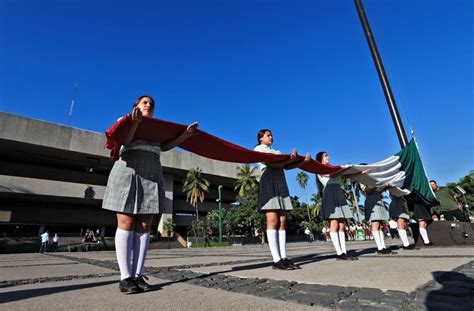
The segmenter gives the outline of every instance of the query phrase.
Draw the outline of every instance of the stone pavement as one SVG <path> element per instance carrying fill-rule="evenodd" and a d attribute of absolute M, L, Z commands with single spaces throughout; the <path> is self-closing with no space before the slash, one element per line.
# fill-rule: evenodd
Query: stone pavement
<path fill-rule="evenodd" d="M 196 249 L 151 250 L 148 255 L 146 272 L 155 288 L 147 293 L 131 295 L 121 295 L 118 290 L 118 279 L 119 275 L 114 252 L 56 253 L 44 254 L 14 254 L 0 255 L 0 310 L 130 310 L 294 310 L 474 310 L 474 247 L 433 247 L 410 251 L 399 250 L 396 255 L 385 256 L 375 255 L 374 241 L 348 242 L 350 253 L 358 255 L 361 260 L 348 262 L 335 260 L 331 242 L 294 243 L 288 244 L 288 256 L 302 266 L 301 270 L 281 271 L 271 270 L 271 258 L 267 245 L 259 245 Z"/>

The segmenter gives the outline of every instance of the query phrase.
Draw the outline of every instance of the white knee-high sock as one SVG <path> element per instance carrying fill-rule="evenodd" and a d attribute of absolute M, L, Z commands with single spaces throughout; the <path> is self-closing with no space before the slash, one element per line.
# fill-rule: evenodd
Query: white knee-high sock
<path fill-rule="evenodd" d="M 409 245 L 409 243 L 406 230 L 404 229 L 398 229 L 399 234 L 400 238 L 402 241 L 404 247 L 410 246 Z"/>
<path fill-rule="evenodd" d="M 341 249 L 341 247 L 339 243 L 338 232 L 330 232 L 330 237 L 333 244 L 335 248 L 337 255 L 341 255 L 343 253 Z"/>
<path fill-rule="evenodd" d="M 345 233 L 345 232 L 338 231 L 340 232 L 338 232 L 340 247 L 341 247 L 341 251 L 346 254 L 347 254 L 346 246 Z"/>
<path fill-rule="evenodd" d="M 121 280 L 125 279 L 131 276 L 130 271 L 130 264 L 133 241 L 134 231 L 128 231 L 118 228 L 117 229 L 115 239 L 115 245 L 117 260 L 119 267 L 121 275 Z"/>
<path fill-rule="evenodd" d="M 281 260 L 279 249 L 279 246 L 277 241 L 278 237 L 278 230 L 268 229 L 267 228 L 266 234 L 267 232 L 267 236 L 268 242 L 273 259 L 275 263 Z"/>
<path fill-rule="evenodd" d="M 430 243 L 430 241 L 428 237 L 428 234 L 426 228 L 421 228 L 420 226 L 419 231 L 421 236 L 424 242 L 424 244 L 426 244 Z"/>
<path fill-rule="evenodd" d="M 285 258 L 287 257 L 286 252 L 286 230 L 280 230 L 278 231 L 279 243 L 279 249 L 281 258 Z"/>
<path fill-rule="evenodd" d="M 134 277 L 142 274 L 146 257 L 147 252 L 149 243 L 149 233 L 141 233 L 135 232 L 134 237 L 133 252 L 132 275 Z"/>
<path fill-rule="evenodd" d="M 380 240 L 382 248 L 383 249 L 387 248 L 386 247 L 384 240 L 385 236 L 384 237 L 384 233 L 381 229 L 379 232 Z"/>
<path fill-rule="evenodd" d="M 384 247 L 382 246 L 381 237 L 379 234 L 380 231 L 378 230 L 374 230 L 373 229 L 372 234 L 374 238 L 375 244 L 376 242 L 377 248 L 378 250 L 382 250 Z"/>

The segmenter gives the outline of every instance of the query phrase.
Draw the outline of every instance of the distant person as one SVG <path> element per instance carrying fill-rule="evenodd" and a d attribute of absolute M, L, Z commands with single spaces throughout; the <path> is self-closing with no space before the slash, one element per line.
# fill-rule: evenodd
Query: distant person
<path fill-rule="evenodd" d="M 211 247 L 209 234 L 206 233 L 204 236 L 204 247 Z"/>
<path fill-rule="evenodd" d="M 435 180 L 431 180 L 430 183 L 431 187 L 440 203 L 440 205 L 433 207 L 439 210 L 440 213 L 444 215 L 445 220 L 452 221 L 456 218 L 458 220 L 462 222 L 470 222 L 463 211 L 462 205 L 459 202 L 455 193 L 450 189 L 446 187 L 439 187 Z"/>
<path fill-rule="evenodd" d="M 161 152 L 170 150 L 194 135 L 198 124 L 194 123 L 190 125 L 181 133 L 172 140 L 160 143 L 141 140 L 134 137 L 138 127 L 144 118 L 152 118 L 155 108 L 155 101 L 149 96 L 141 96 L 134 102 L 130 118 L 129 128 L 120 150 L 120 158 L 115 163 L 110 173 L 102 204 L 102 208 L 116 213 L 118 223 L 115 238 L 115 245 L 120 274 L 119 291 L 124 294 L 130 294 L 150 290 L 151 286 L 144 281 L 146 277 L 142 276 L 149 242 L 150 228 L 154 215 L 162 211 L 164 200 L 164 178 L 160 158 Z"/>
<path fill-rule="evenodd" d="M 309 228 L 307 227 L 306 227 L 304 232 L 306 236 L 308 244 L 309 243 L 313 242 L 312 241 L 311 236 L 311 232 Z"/>
<path fill-rule="evenodd" d="M 52 245 L 52 249 L 54 252 L 57 251 L 59 244 L 59 238 L 57 233 L 54 234 L 56 235 L 54 235 L 52 240 L 53 244 Z"/>
<path fill-rule="evenodd" d="M 49 234 L 48 231 L 46 231 L 42 234 L 41 235 L 41 242 L 40 253 L 47 253 L 48 251 L 49 238 Z"/>

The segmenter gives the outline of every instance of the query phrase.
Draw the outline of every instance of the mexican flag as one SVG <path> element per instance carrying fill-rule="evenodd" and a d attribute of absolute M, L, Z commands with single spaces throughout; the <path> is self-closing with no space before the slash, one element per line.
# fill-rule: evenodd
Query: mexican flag
<path fill-rule="evenodd" d="M 371 188 L 383 189 L 389 187 L 388 191 L 395 197 L 406 196 L 407 200 L 413 203 L 419 203 L 425 205 L 438 205 L 439 203 L 435 195 L 430 186 L 429 181 L 414 138 L 413 137 L 409 144 L 399 152 L 379 162 L 367 165 L 349 165 L 342 170 L 346 174 L 356 174 L 364 171 L 367 173 L 358 175 L 352 178 Z"/>

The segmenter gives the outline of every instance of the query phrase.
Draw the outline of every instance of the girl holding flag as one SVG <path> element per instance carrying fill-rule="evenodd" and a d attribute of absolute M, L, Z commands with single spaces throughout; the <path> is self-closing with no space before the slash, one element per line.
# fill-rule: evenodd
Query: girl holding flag
<path fill-rule="evenodd" d="M 130 127 L 120 149 L 120 158 L 115 162 L 110 174 L 104 196 L 102 208 L 116 212 L 118 226 L 116 231 L 115 240 L 116 254 L 121 276 L 119 287 L 121 293 L 128 294 L 150 290 L 151 286 L 144 281 L 146 277 L 142 275 L 149 241 L 149 230 L 154 214 L 158 214 L 160 208 L 164 203 L 164 182 L 160 158 L 160 152 L 170 150 L 190 137 L 193 136 L 198 124 L 194 123 L 188 126 L 186 130 L 179 136 L 169 141 L 161 143 L 135 139 L 134 135 L 143 117 L 152 118 L 156 104 L 151 96 L 141 96 L 135 101 L 130 118 Z"/>
<path fill-rule="evenodd" d="M 318 191 L 322 198 L 322 215 L 325 220 L 329 220 L 330 228 L 330 237 L 336 251 L 338 260 L 357 260 L 358 258 L 347 255 L 345 236 L 345 220 L 353 217 L 353 214 L 342 190 L 342 174 L 336 177 L 329 175 L 323 175 L 317 174 L 317 181 Z M 323 164 L 329 164 L 330 156 L 324 151 L 317 153 L 316 160 Z M 352 175 L 345 175 L 346 178 Z"/>
<path fill-rule="evenodd" d="M 284 270 L 301 269 L 286 257 L 286 211 L 293 209 L 288 188 L 285 177 L 284 170 L 292 169 L 300 166 L 305 162 L 311 159 L 309 152 L 303 162 L 297 159 L 297 151 L 293 150 L 289 159 L 285 161 L 268 163 L 259 163 L 259 167 L 263 172 L 259 182 L 258 208 L 259 212 L 264 212 L 266 216 L 267 229 L 266 232 L 269 245 L 273 260 L 273 269 Z M 281 154 L 281 152 L 272 148 L 273 142 L 272 132 L 267 129 L 261 129 L 257 135 L 257 145 L 253 151 L 275 154 Z"/>

